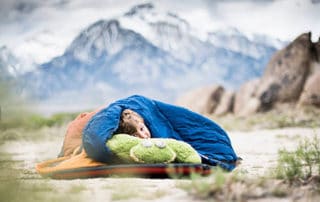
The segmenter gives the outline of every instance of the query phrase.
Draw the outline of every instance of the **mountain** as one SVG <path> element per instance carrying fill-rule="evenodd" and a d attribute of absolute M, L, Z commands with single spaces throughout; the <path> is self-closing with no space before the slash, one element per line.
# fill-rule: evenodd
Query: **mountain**
<path fill-rule="evenodd" d="M 238 31 L 224 31 L 210 32 L 205 39 L 199 37 L 189 23 L 177 15 L 170 12 L 158 12 L 151 3 L 136 6 L 117 19 L 103 20 L 98 21 L 86 28 L 76 37 L 63 54 L 40 66 L 34 71 L 24 74 L 21 78 L 21 88 L 24 94 L 41 101 L 52 100 L 59 103 L 93 102 L 100 103 L 108 98 L 113 99 L 126 96 L 130 94 L 137 93 L 168 101 L 172 100 L 180 93 L 190 88 L 213 83 L 217 83 L 232 89 L 236 88 L 246 81 L 261 75 L 266 64 L 273 53 L 284 43 L 264 36 L 256 36 L 251 39 Z"/>
<path fill-rule="evenodd" d="M 98 21 L 92 25 L 78 36 L 71 44 L 63 55 L 54 59 L 48 63 L 44 64 L 35 72 L 31 72 L 25 75 L 24 86 L 28 89 L 35 89 L 34 96 L 43 99 L 54 96 L 58 96 L 66 91 L 88 91 L 92 95 L 95 90 L 98 96 L 102 93 L 115 93 L 112 89 L 122 93 L 126 92 L 128 88 L 148 90 L 152 92 L 154 88 L 161 90 L 162 86 L 162 75 L 171 76 L 181 73 L 183 68 L 178 65 L 181 63 L 166 52 L 156 47 L 147 41 L 140 35 L 130 30 L 123 29 L 115 19 L 109 21 Z M 108 90 L 105 92 L 99 92 L 99 88 L 101 91 Z"/>
<path fill-rule="evenodd" d="M 34 65 L 15 55 L 12 50 L 5 46 L 1 46 L 3 47 L 0 47 L 0 79 L 9 80 L 7 79 L 13 80 L 17 80 L 17 82 L 20 78 L 26 71 L 25 69 L 32 68 Z"/>
<path fill-rule="evenodd" d="M 0 79 L 5 81 L 11 79 L 12 79 L 17 76 L 18 73 L 17 68 L 18 64 L 19 66 L 19 62 L 18 60 L 9 49 L 5 46 L 1 47 L 0 48 Z"/>

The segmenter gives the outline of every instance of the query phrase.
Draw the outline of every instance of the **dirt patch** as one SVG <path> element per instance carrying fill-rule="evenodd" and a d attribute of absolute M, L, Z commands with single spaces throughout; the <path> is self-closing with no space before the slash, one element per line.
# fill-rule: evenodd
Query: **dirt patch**
<path fill-rule="evenodd" d="M 60 150 L 63 138 L 56 134 L 61 134 L 61 129 L 46 129 L 49 134 L 46 138 L 33 141 L 29 139 L 19 140 L 8 140 L 0 145 L 0 151 L 1 172 L 0 177 L 0 189 L 1 201 L 21 201 L 22 199 L 26 202 L 35 200 L 40 201 L 75 201 L 79 202 L 84 201 L 199 201 L 208 201 L 207 197 L 198 197 L 194 192 L 194 186 L 202 188 L 201 186 L 207 187 L 207 191 L 211 189 L 210 177 L 204 178 L 205 182 L 195 183 L 199 179 L 155 179 L 133 178 L 106 178 L 67 180 L 55 180 L 43 178 L 36 173 L 34 166 L 36 163 L 56 157 Z M 315 129 L 305 128 L 283 128 L 285 129 L 267 130 L 259 130 L 247 132 L 238 132 L 234 131 L 229 133 L 234 148 L 237 154 L 244 159 L 241 165 L 234 172 L 240 172 L 245 174 L 247 180 L 235 182 L 223 190 L 235 190 L 232 192 L 228 192 L 240 197 L 234 197 L 233 200 L 242 201 L 303 201 L 308 197 L 312 201 L 320 198 L 318 195 L 314 196 L 308 196 L 313 185 L 308 185 L 296 187 L 289 187 L 291 192 L 283 191 L 288 188 L 287 185 L 275 180 L 268 179 L 260 183 L 254 180 L 252 182 L 248 179 L 256 179 L 260 176 L 266 175 L 275 165 L 277 161 L 277 153 L 279 149 L 284 148 L 288 150 L 295 148 L 299 142 L 299 139 L 305 137 L 311 137 L 315 134 L 320 134 L 320 128 Z M 227 199 L 225 194 L 214 194 L 210 197 L 219 200 Z"/>
<path fill-rule="evenodd" d="M 243 160 L 241 165 L 236 169 L 241 169 L 246 172 L 251 176 L 264 175 L 268 171 L 274 167 L 277 161 L 278 150 L 284 148 L 288 150 L 292 150 L 296 148 L 296 147 L 303 138 L 310 138 L 316 134 L 320 135 L 320 128 L 282 128 L 284 129 L 262 130 L 257 130 L 246 132 L 241 132 L 233 131 L 229 133 L 234 148 L 236 152 Z"/>

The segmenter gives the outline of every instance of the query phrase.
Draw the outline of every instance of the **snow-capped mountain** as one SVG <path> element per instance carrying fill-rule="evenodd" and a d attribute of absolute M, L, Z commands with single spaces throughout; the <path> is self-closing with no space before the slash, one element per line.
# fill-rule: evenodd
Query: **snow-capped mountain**
<path fill-rule="evenodd" d="M 151 3 L 136 6 L 117 19 L 103 20 L 98 21 L 86 28 L 76 37 L 63 54 L 42 65 L 35 71 L 27 73 L 23 77 L 21 85 L 24 91 L 41 100 L 50 100 L 55 99 L 62 103 L 67 101 L 71 103 L 88 101 L 99 102 L 108 98 L 122 97 L 134 93 L 139 93 L 164 100 L 171 100 L 180 93 L 188 89 L 203 85 L 217 83 L 230 88 L 236 88 L 245 81 L 261 75 L 264 68 L 272 53 L 281 46 L 281 42 L 266 37 L 258 36 L 250 39 L 237 30 L 227 31 L 209 32 L 205 41 L 197 36 L 188 22 L 171 12 L 158 12 Z"/>
<path fill-rule="evenodd" d="M 4 80 L 11 79 L 15 78 L 18 74 L 18 69 L 20 65 L 20 62 L 6 46 L 2 46 L 4 47 L 0 47 L 0 80 L 2 79 Z"/>
<path fill-rule="evenodd" d="M 0 47 L 0 79 L 7 81 L 10 80 L 19 80 L 21 75 L 22 75 L 27 71 L 24 69 L 27 69 L 32 67 L 36 64 L 31 64 L 24 60 L 14 54 L 12 50 L 5 46 L 1 46 L 3 47 Z"/>
<path fill-rule="evenodd" d="M 285 43 L 279 40 L 268 37 L 264 35 L 255 35 L 250 38 L 244 35 L 238 30 L 235 28 L 227 28 L 229 29 L 221 30 L 217 31 L 208 33 L 208 41 L 218 47 L 225 48 L 232 51 L 258 59 L 262 59 L 268 56 L 270 49 L 274 48 L 278 49 L 284 46 Z"/>

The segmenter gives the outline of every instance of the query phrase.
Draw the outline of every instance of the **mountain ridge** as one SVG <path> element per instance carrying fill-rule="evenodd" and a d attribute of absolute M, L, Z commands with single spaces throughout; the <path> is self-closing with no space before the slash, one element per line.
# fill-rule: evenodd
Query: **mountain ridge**
<path fill-rule="evenodd" d="M 86 95 L 87 102 L 94 102 L 98 104 L 108 99 L 112 100 L 124 96 L 137 93 L 167 101 L 171 101 L 179 94 L 187 89 L 211 83 L 218 83 L 230 88 L 236 88 L 246 81 L 262 74 L 265 64 L 278 47 L 270 42 L 262 43 L 252 40 L 239 32 L 228 38 L 227 33 L 225 38 L 216 38 L 226 43 L 210 42 L 209 38 L 204 41 L 194 35 L 186 21 L 172 13 L 168 12 L 157 14 L 153 6 L 149 5 L 143 14 L 137 15 L 137 10 L 130 15 L 126 13 L 118 19 L 100 20 L 90 25 L 79 33 L 66 49 L 64 53 L 41 65 L 34 71 L 26 73 L 19 77 L 21 93 L 41 102 L 60 99 L 58 103 Z M 142 30 L 137 30 L 125 23 L 131 20 L 139 22 Z M 153 19 L 150 17 L 146 20 L 147 16 L 157 16 Z M 172 21 L 163 21 L 167 17 Z M 82 100 L 75 100 L 75 102 L 82 102 Z M 224 33 L 219 33 L 221 37 Z M 228 41 L 233 42 L 228 45 Z M 174 24 L 179 22 L 183 24 Z"/>

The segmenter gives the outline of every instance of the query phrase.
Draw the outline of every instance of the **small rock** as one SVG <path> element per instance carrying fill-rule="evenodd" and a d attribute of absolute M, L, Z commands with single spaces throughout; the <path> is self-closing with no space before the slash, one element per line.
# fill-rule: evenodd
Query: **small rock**
<path fill-rule="evenodd" d="M 176 104 L 180 106 L 185 107 L 195 112 L 203 114 L 212 114 L 219 103 L 222 95 L 224 91 L 223 87 L 219 85 L 213 85 L 215 86 L 210 86 L 199 88 L 195 90 L 191 91 L 177 99 Z"/>
<path fill-rule="evenodd" d="M 300 97 L 298 105 L 300 106 L 303 105 L 311 105 L 315 106 L 320 107 L 320 71 L 318 71 L 308 78 L 308 80 L 307 80 L 302 93 Z"/>
<path fill-rule="evenodd" d="M 255 79 L 246 83 L 242 86 L 241 87 L 237 93 L 236 92 L 233 110 L 234 114 L 238 116 L 245 116 L 253 113 L 257 111 L 260 105 L 259 100 L 255 97 L 255 93 L 257 89 L 260 82 L 260 80 L 259 79 Z"/>
<path fill-rule="evenodd" d="M 230 91 L 225 91 L 222 95 L 221 99 L 217 107 L 214 112 L 215 115 L 224 115 L 230 112 L 232 112 L 233 107 L 234 103 L 235 93 Z"/>

